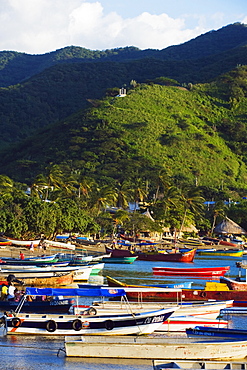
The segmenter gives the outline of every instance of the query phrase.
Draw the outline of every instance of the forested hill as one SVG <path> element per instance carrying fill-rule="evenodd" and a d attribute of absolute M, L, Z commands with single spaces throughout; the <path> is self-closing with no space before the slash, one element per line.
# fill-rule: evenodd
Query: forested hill
<path fill-rule="evenodd" d="M 4 79 L 4 84 L 8 84 L 12 81 L 10 86 L 0 88 L 0 129 L 2 133 L 0 140 L 0 148 L 6 147 L 33 135 L 36 131 L 65 118 L 81 109 L 88 108 L 90 100 L 99 99 L 106 94 L 108 89 L 115 88 L 115 92 L 124 85 L 129 89 L 132 80 L 142 83 L 153 81 L 161 76 L 176 80 L 181 85 L 191 83 L 195 84 L 214 80 L 220 75 L 233 69 L 238 65 L 247 65 L 247 26 L 239 24 L 234 24 L 198 37 L 184 44 L 168 48 L 160 51 L 154 50 L 141 51 L 133 47 L 102 51 L 92 51 L 76 47 L 69 47 L 50 53 L 42 55 L 29 55 L 12 52 L 3 52 L 0 56 L 0 81 Z M 21 83 L 15 83 L 21 80 L 26 80 Z"/>
<path fill-rule="evenodd" d="M 233 49 L 247 44 L 247 28 L 245 24 L 235 23 L 222 28 L 216 31 L 213 30 L 182 44 L 168 47 L 162 50 L 149 49 L 145 50 L 141 50 L 133 46 L 128 47 L 104 50 L 90 50 L 85 48 L 74 46 L 70 46 L 48 53 L 41 55 L 32 55 L 11 51 L 4 51 L 0 52 L 0 86 L 5 87 L 22 82 L 50 67 L 58 64 L 65 63 L 113 62 L 128 62 L 148 58 L 156 59 L 166 61 L 197 60 L 222 53 L 229 52 Z"/>
<path fill-rule="evenodd" d="M 92 101 L 93 106 L 42 130 L 36 135 L 15 146 L 0 157 L 0 171 L 17 180 L 31 184 L 37 174 L 45 172 L 45 168 L 55 163 L 68 172 L 78 173 L 95 179 L 100 183 L 113 185 L 115 182 L 134 181 L 139 177 L 148 179 L 153 183 L 160 172 L 164 174 L 175 184 L 195 184 L 216 189 L 226 188 L 246 191 L 247 177 L 246 163 L 247 145 L 247 67 L 240 67 L 208 84 L 188 85 L 185 89 L 174 82 L 172 87 L 162 85 L 166 80 L 160 79 L 156 83 L 138 84 L 129 89 L 126 97 L 115 97 L 109 96 L 101 100 Z"/>

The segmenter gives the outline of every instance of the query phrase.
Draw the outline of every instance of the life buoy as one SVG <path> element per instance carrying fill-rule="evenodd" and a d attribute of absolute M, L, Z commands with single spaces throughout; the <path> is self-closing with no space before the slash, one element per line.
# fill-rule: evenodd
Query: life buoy
<path fill-rule="evenodd" d="M 114 328 L 114 324 L 112 320 L 106 320 L 105 323 L 105 328 L 108 330 L 112 330 Z"/>
<path fill-rule="evenodd" d="M 75 331 L 80 331 L 82 328 L 82 324 L 81 320 L 77 319 L 76 319 L 72 322 L 72 326 Z"/>
<path fill-rule="evenodd" d="M 94 308 L 92 307 L 87 310 L 88 315 L 96 315 L 97 314 L 97 310 Z"/>
<path fill-rule="evenodd" d="M 49 332 L 54 332 L 57 328 L 58 327 L 57 323 L 53 320 L 48 320 L 46 324 L 46 330 Z"/>
<path fill-rule="evenodd" d="M 90 324 L 88 321 L 84 321 L 82 324 L 82 326 L 84 329 L 89 328 Z"/>
<path fill-rule="evenodd" d="M 16 317 L 11 320 L 11 325 L 15 328 L 19 327 L 21 323 L 21 320 L 18 318 Z"/>
<path fill-rule="evenodd" d="M 206 297 L 206 292 L 204 291 L 205 292 L 201 292 L 201 296 L 203 297 Z"/>

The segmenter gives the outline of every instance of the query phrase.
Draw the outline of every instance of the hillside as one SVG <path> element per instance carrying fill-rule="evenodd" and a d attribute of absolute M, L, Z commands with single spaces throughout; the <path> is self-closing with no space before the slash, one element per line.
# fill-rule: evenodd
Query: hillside
<path fill-rule="evenodd" d="M 40 131 L 37 135 L 24 141 L 0 157 L 0 171 L 19 181 L 30 183 L 38 173 L 42 172 L 52 163 L 69 166 L 72 171 L 80 171 L 85 175 L 95 178 L 102 183 L 127 180 L 134 181 L 139 177 L 155 181 L 159 172 L 165 172 L 174 183 L 196 184 L 217 189 L 229 188 L 234 189 L 246 189 L 247 171 L 246 166 L 247 156 L 245 156 L 247 97 L 247 68 L 241 67 L 209 84 L 199 84 L 186 89 L 179 86 L 164 86 L 157 84 L 141 84 L 129 90 L 126 97 L 107 97 L 100 101 L 94 101 L 94 107 L 76 114 Z"/>
<path fill-rule="evenodd" d="M 95 51 L 73 46 L 42 55 L 31 55 L 9 51 L 0 52 L 0 85 L 4 86 L 0 90 L 0 129 L 3 134 L 0 139 L 0 147 L 3 148 L 27 138 L 39 130 L 64 119 L 82 109 L 89 108 L 89 100 L 101 99 L 109 89 L 125 86 L 130 87 L 130 81 L 134 80 L 141 84 L 162 76 L 176 80 L 181 85 L 189 83 L 197 84 L 212 81 L 222 74 L 230 71 L 238 65 L 247 65 L 247 26 L 238 23 L 221 28 L 216 31 L 209 32 L 183 44 L 160 50 L 140 50 L 134 47 L 123 48 L 101 51 Z"/>
<path fill-rule="evenodd" d="M 0 88 L 0 129 L 5 135 L 0 137 L 0 147 L 8 145 L 26 138 L 37 130 L 48 125 L 65 118 L 81 109 L 89 107 L 88 99 L 99 99 L 105 94 L 106 90 L 114 87 L 118 88 L 124 85 L 129 86 L 131 79 L 141 83 L 162 76 L 177 80 L 181 84 L 190 82 L 194 83 L 211 81 L 219 75 L 233 68 L 238 64 L 247 64 L 246 46 L 237 48 L 231 53 L 223 53 L 216 56 L 194 61 L 173 61 L 165 62 L 160 60 L 148 59 L 139 60 L 134 62 L 119 63 L 115 62 L 95 63 L 78 63 L 57 65 L 47 69 L 23 83 L 5 88 Z"/>
<path fill-rule="evenodd" d="M 141 50 L 135 47 L 129 47 L 104 50 L 91 50 L 75 46 L 70 46 L 48 53 L 41 55 L 33 55 L 11 51 L 4 51 L 0 52 L 0 86 L 5 87 L 23 82 L 35 75 L 52 66 L 67 63 L 80 63 L 99 62 L 127 62 L 149 58 L 167 61 L 196 60 L 223 53 L 247 44 L 247 29 L 246 25 L 239 23 L 235 23 L 222 28 L 216 31 L 213 30 L 182 44 L 168 47 L 162 50 L 149 49 L 145 50 Z"/>

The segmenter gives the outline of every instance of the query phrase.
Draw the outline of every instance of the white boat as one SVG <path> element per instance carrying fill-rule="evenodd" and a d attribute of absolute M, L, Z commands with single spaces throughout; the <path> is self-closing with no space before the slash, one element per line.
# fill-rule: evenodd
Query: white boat
<path fill-rule="evenodd" d="M 186 338 L 147 336 L 118 336 L 114 337 L 102 336 L 78 336 L 76 337 L 65 336 L 65 348 L 66 356 L 77 357 L 108 358 L 146 359 L 151 359 L 194 360 L 232 360 L 245 358 L 247 354 L 247 341 L 228 341 L 224 340 L 210 341 Z"/>
<path fill-rule="evenodd" d="M 160 325 L 165 320 L 173 313 L 175 308 L 169 308 L 143 313 L 137 313 L 133 315 L 127 314 L 118 315 L 83 317 L 79 315 L 41 314 L 34 314 L 20 313 L 14 317 L 11 313 L 5 317 L 6 323 L 7 334 L 22 335 L 69 335 L 101 335 L 105 336 L 122 335 L 140 335 L 153 333 Z"/>
<path fill-rule="evenodd" d="M 33 267 L 27 266 L 15 266 L 15 269 L 11 268 L 12 269 L 5 269 L 1 268 L 0 273 L 0 277 L 5 278 L 10 274 L 15 276 L 16 278 L 21 279 L 36 277 L 48 277 L 59 276 L 60 274 L 72 272 L 74 273 L 74 281 L 87 281 L 94 267 L 93 265 L 89 266 L 47 266 L 43 267 L 31 266 Z"/>
<path fill-rule="evenodd" d="M 20 313 L 24 298 L 20 303 L 15 312 L 5 313 L 2 317 L 1 322 L 5 324 L 5 327 L 8 334 L 18 334 L 25 335 L 29 334 L 40 335 L 96 335 L 113 336 L 111 335 L 148 334 L 152 333 L 178 308 L 172 307 L 153 311 L 131 314 L 120 314 L 97 316 L 69 315 L 49 314 L 45 315 L 39 314 Z M 48 296 L 91 297 L 99 296 L 104 297 L 126 296 L 126 292 L 122 289 L 103 288 L 95 289 L 80 289 L 66 288 L 62 289 L 44 288 L 38 288 L 26 287 L 25 296 Z"/>
<path fill-rule="evenodd" d="M 93 310 L 90 310 L 95 314 L 99 315 L 116 312 L 117 313 L 125 312 L 129 313 L 137 311 L 142 312 L 149 310 L 155 310 L 160 309 L 166 307 L 170 307 L 179 306 L 179 311 L 176 311 L 171 317 L 180 316 L 195 316 L 199 318 L 208 319 L 216 319 L 220 314 L 221 310 L 225 309 L 230 307 L 231 308 L 233 304 L 233 300 L 225 301 L 213 301 L 201 303 L 182 304 L 165 302 L 161 303 L 139 302 L 126 302 L 122 296 L 120 302 L 112 301 L 94 301 L 92 306 Z M 79 314 L 83 314 L 86 308 L 74 305 L 74 313 Z"/>
<path fill-rule="evenodd" d="M 176 312 L 170 317 L 164 322 L 161 325 L 157 330 L 156 328 L 156 332 L 184 332 L 189 328 L 194 328 L 199 325 L 200 326 L 206 327 L 221 328 L 227 328 L 228 326 L 228 320 L 218 319 L 210 319 L 199 317 L 187 315 L 188 316 L 178 316 L 179 310 L 176 314 Z"/>
<path fill-rule="evenodd" d="M 75 250 L 75 245 L 68 242 L 69 243 L 57 242 L 48 240 L 44 240 L 46 246 L 51 247 L 49 248 L 53 247 L 55 248 L 64 249 Z"/>
<path fill-rule="evenodd" d="M 37 247 L 39 245 L 40 241 L 41 240 L 18 240 L 6 238 L 1 238 L 2 241 L 7 241 L 12 243 L 12 245 L 22 246 L 29 247 L 30 247 L 32 243 L 34 247 Z"/>
<path fill-rule="evenodd" d="M 153 360 L 153 370 L 173 369 L 190 370 L 192 369 L 195 370 L 207 369 L 214 370 L 232 369 L 237 370 L 246 370 L 247 368 L 247 362 L 242 361 L 234 362 L 233 361 L 229 362 L 223 361 L 205 361 L 197 360 L 199 361 L 183 360 L 182 361 L 176 360 L 167 360 L 162 359 L 158 360 Z"/>

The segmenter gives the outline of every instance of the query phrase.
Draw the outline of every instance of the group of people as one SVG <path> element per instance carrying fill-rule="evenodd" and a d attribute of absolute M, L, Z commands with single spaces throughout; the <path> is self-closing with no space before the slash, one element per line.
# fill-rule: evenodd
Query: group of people
<path fill-rule="evenodd" d="M 8 282 L 8 285 L 4 284 L 2 285 L 1 292 L 1 301 L 19 301 L 22 295 L 23 295 L 23 291 L 19 291 L 13 284 L 12 282 Z"/>

